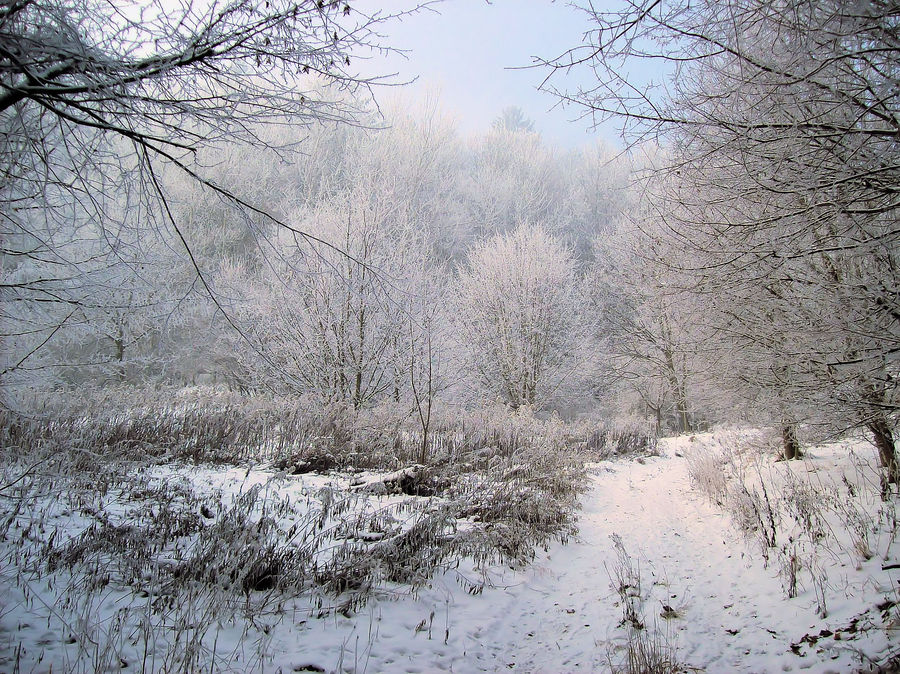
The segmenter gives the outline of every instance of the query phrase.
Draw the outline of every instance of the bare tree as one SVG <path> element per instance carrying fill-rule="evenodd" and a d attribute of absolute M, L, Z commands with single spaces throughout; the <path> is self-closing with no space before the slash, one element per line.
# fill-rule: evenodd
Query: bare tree
<path fill-rule="evenodd" d="M 405 383 L 407 368 L 394 362 L 398 355 L 406 363 L 409 351 L 405 338 L 407 293 L 414 297 L 414 290 L 405 283 L 414 259 L 420 258 L 407 231 L 390 221 L 390 204 L 384 201 L 368 202 L 369 195 L 357 190 L 320 205 L 311 213 L 303 226 L 325 242 L 311 245 L 285 240 L 282 255 L 285 262 L 256 281 L 251 273 L 246 281 L 251 289 L 240 318 L 259 351 L 246 351 L 244 361 L 258 386 L 300 394 L 308 394 L 325 403 L 339 403 L 355 409 L 389 397 L 396 387 Z"/>
<path fill-rule="evenodd" d="M 356 74 L 352 60 L 356 50 L 377 45 L 376 27 L 386 15 L 366 16 L 354 11 L 350 2 L 270 0 L 264 3 L 236 0 L 224 4 L 198 1 L 177 4 L 148 0 L 125 7 L 98 0 L 29 0 L 5 3 L 0 10 L 0 236 L 3 257 L 2 296 L 5 340 L 21 348 L 2 368 L 9 376 L 20 359 L 54 338 L 63 320 L 80 304 L 80 284 L 96 250 L 85 253 L 84 239 L 112 245 L 124 227 L 139 233 L 149 227 L 169 229 L 202 285 L 211 290 L 169 201 L 161 176 L 168 165 L 257 217 L 273 216 L 264 206 L 209 180 L 196 152 L 222 141 L 269 145 L 259 130 L 269 123 L 304 125 L 325 120 L 353 120 L 357 105 L 351 95 L 372 82 Z M 43 325 L 20 323 L 23 305 L 40 306 Z"/>
<path fill-rule="evenodd" d="M 596 76 L 597 87 L 561 94 L 584 105 L 599 118 L 618 116 L 633 139 L 656 137 L 670 146 L 669 161 L 656 173 L 666 175 L 656 192 L 657 215 L 683 253 L 668 266 L 678 268 L 686 285 L 708 301 L 724 338 L 739 341 L 752 364 L 746 377 L 805 415 L 800 420 L 829 422 L 834 427 L 865 427 L 871 432 L 890 482 L 900 481 L 893 440 L 900 400 L 895 362 L 900 349 L 900 297 L 898 293 L 898 183 L 900 175 L 896 138 L 900 123 L 900 44 L 894 3 L 877 1 L 861 5 L 839 1 L 770 3 L 762 0 L 667 2 L 640 0 L 613 14 L 588 10 L 597 27 L 588 44 L 554 60 L 555 68 L 588 66 Z M 671 78 L 638 86 L 630 78 L 632 58 L 667 63 Z M 804 398 L 818 401 L 822 408 L 801 410 Z"/>
<path fill-rule="evenodd" d="M 269 256 L 267 269 L 247 269 L 246 286 L 252 289 L 240 322 L 258 345 L 260 353 L 247 352 L 244 361 L 258 384 L 308 394 L 323 402 L 344 404 L 355 409 L 385 400 L 406 401 L 411 392 L 423 415 L 438 387 L 437 346 L 433 340 L 437 295 L 432 287 L 432 235 L 442 211 L 448 160 L 452 163 L 452 134 L 441 120 L 427 116 L 416 120 L 397 114 L 389 128 L 373 133 L 360 130 L 332 139 L 341 146 L 337 161 L 328 145 L 320 147 L 333 169 L 330 183 L 318 185 L 316 203 L 304 203 L 308 195 L 298 193 L 294 218 L 320 241 L 310 244 L 282 231 Z"/>
<path fill-rule="evenodd" d="M 665 426 L 680 432 L 691 432 L 708 412 L 702 391 L 717 359 L 709 350 L 702 309 L 692 296 L 672 284 L 666 269 L 658 264 L 652 251 L 645 246 L 646 231 L 631 231 L 621 227 L 608 232 L 597 240 L 589 277 L 593 309 L 598 316 L 598 339 L 602 342 L 605 397 L 625 398 L 612 402 L 618 409 L 636 394 L 641 408 L 653 418 L 658 429 Z"/>

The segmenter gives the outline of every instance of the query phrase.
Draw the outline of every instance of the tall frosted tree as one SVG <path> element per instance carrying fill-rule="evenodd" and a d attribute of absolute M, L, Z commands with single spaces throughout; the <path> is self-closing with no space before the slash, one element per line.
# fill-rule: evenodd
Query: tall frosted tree
<path fill-rule="evenodd" d="M 513 407 L 542 405 L 571 392 L 568 388 L 584 372 L 588 362 L 587 353 L 588 328 L 581 282 L 577 275 L 574 252 L 540 227 L 522 224 L 510 232 L 497 235 L 470 251 L 465 267 L 460 270 L 456 286 L 457 308 L 455 323 L 467 356 L 468 367 L 474 374 L 480 387 Z"/>

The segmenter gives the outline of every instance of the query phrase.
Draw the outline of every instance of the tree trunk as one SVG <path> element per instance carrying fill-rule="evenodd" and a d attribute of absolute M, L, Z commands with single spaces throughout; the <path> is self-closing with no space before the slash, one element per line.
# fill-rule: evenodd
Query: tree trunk
<path fill-rule="evenodd" d="M 655 421 L 655 433 L 657 436 L 661 436 L 663 421 L 663 415 L 662 413 L 663 407 L 662 403 L 654 406 L 648 402 L 647 407 L 652 414 Z"/>
<path fill-rule="evenodd" d="M 889 484 L 900 484 L 900 467 L 897 460 L 893 435 L 890 427 L 882 415 L 880 415 L 866 425 L 874 437 L 874 443 L 878 451 L 884 479 Z"/>
<path fill-rule="evenodd" d="M 353 409 L 356 410 L 360 409 L 362 405 L 362 389 L 363 373 L 360 365 L 358 365 L 355 373 L 353 385 L 352 402 Z"/>
<path fill-rule="evenodd" d="M 671 349 L 665 347 L 663 351 L 670 390 L 675 408 L 676 421 L 676 430 L 680 433 L 685 433 L 692 432 L 693 428 L 691 422 L 684 378 L 679 376 L 679 372 L 674 359 L 674 355 Z"/>
<path fill-rule="evenodd" d="M 694 428 L 690 418 L 690 414 L 683 384 L 677 388 L 676 405 L 676 411 L 678 416 L 679 432 L 684 433 L 693 432 Z"/>
<path fill-rule="evenodd" d="M 120 332 L 114 340 L 116 366 L 116 376 L 119 382 L 125 382 L 126 376 L 124 361 L 124 355 L 125 349 L 124 338 L 120 330 Z"/>
<path fill-rule="evenodd" d="M 782 422 L 783 458 L 786 460 L 793 460 L 801 457 L 800 445 L 797 436 L 797 428 L 795 423 L 789 422 Z"/>

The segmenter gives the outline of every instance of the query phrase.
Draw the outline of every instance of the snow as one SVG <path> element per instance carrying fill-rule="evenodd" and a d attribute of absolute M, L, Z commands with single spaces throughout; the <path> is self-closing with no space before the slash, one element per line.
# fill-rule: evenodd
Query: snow
<path fill-rule="evenodd" d="M 847 672 L 887 658 L 896 647 L 899 620 L 896 606 L 885 616 L 872 610 L 878 602 L 898 600 L 898 569 L 881 570 L 900 555 L 896 537 L 897 503 L 859 497 L 872 524 L 870 560 L 853 553 L 853 542 L 838 535 L 832 543 L 815 548 L 783 514 L 779 534 L 806 561 L 800 570 L 797 597 L 786 597 L 784 570 L 774 552 L 767 563 L 754 535 L 739 531 L 732 516 L 691 483 L 689 459 L 736 443 L 753 444 L 753 433 L 719 434 L 662 440 L 662 456 L 609 461 L 589 466 L 590 487 L 582 496 L 578 538 L 540 550 L 534 562 L 522 569 L 498 567 L 479 569 L 465 561 L 436 575 L 426 587 L 412 594 L 401 586 L 382 588 L 359 612 L 318 617 L 312 600 L 287 603 L 280 612 L 260 616 L 254 626 L 221 624 L 216 639 L 216 665 L 221 671 L 468 672 L 588 672 L 608 670 L 624 662 L 631 627 L 622 621 L 626 607 L 635 607 L 645 625 L 644 634 L 674 648 L 675 659 L 689 668 L 709 672 Z M 799 462 L 775 463 L 769 452 L 750 453 L 742 459 L 748 474 L 775 485 L 817 484 L 823 499 L 851 481 L 858 491 L 871 484 L 873 449 L 858 441 L 815 447 Z M 64 670 L 78 644 L 63 643 L 39 601 L 13 603 L 7 591 L 0 612 L 0 668 L 10 669 L 17 648 L 23 663 L 41 658 L 34 671 Z M 205 468 L 190 472 L 154 466 L 160 479 L 186 479 L 236 495 L 255 485 L 298 493 L 335 483 L 335 477 L 311 475 L 287 477 L 260 470 Z M 625 600 L 616 587 L 623 551 L 639 579 Z M 827 574 L 827 613 L 821 618 L 814 573 Z M 111 589 L 96 610 L 111 612 L 127 593 Z M 11 586 L 12 569 L 3 568 L 3 583 Z"/>
<path fill-rule="evenodd" d="M 308 645 L 298 647 L 301 657 L 285 652 L 277 662 L 286 670 L 308 660 L 329 671 L 340 666 L 357 671 L 548 672 L 604 671 L 622 662 L 626 630 L 619 626 L 623 614 L 611 581 L 616 555 L 611 535 L 620 535 L 626 549 L 639 565 L 648 620 L 674 642 L 679 661 L 704 672 L 775 671 L 843 672 L 860 665 L 857 649 L 874 656 L 886 652 L 890 637 L 875 630 L 864 641 L 823 643 L 823 650 L 798 656 L 790 650 L 791 643 L 860 614 L 878 593 L 864 591 L 878 574 L 876 562 L 856 574 L 847 569 L 847 599 L 833 607 L 835 619 L 829 621 L 816 618 L 816 601 L 810 589 L 788 602 L 775 569 L 767 567 L 725 514 L 692 489 L 683 453 L 686 437 L 663 442 L 664 457 L 609 462 L 592 466 L 590 490 L 584 496 L 578 541 L 553 546 L 522 572 L 493 568 L 491 588 L 473 597 L 455 582 L 453 571 L 434 581 L 430 590 L 413 599 L 376 603 L 354 619 L 307 624 L 300 635 Z M 432 638 L 414 628 L 434 612 Z M 666 620 L 659 615 L 667 604 L 679 617 Z"/>

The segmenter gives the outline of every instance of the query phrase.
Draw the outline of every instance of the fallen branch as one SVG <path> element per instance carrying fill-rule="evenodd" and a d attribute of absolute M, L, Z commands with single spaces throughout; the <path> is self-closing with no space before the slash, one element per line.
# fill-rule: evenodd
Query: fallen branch
<path fill-rule="evenodd" d="M 427 484 L 426 466 L 416 464 L 362 483 L 351 485 L 353 491 L 376 495 L 401 493 L 411 495 L 420 495 L 425 496 L 434 495 L 436 490 L 433 485 Z"/>

